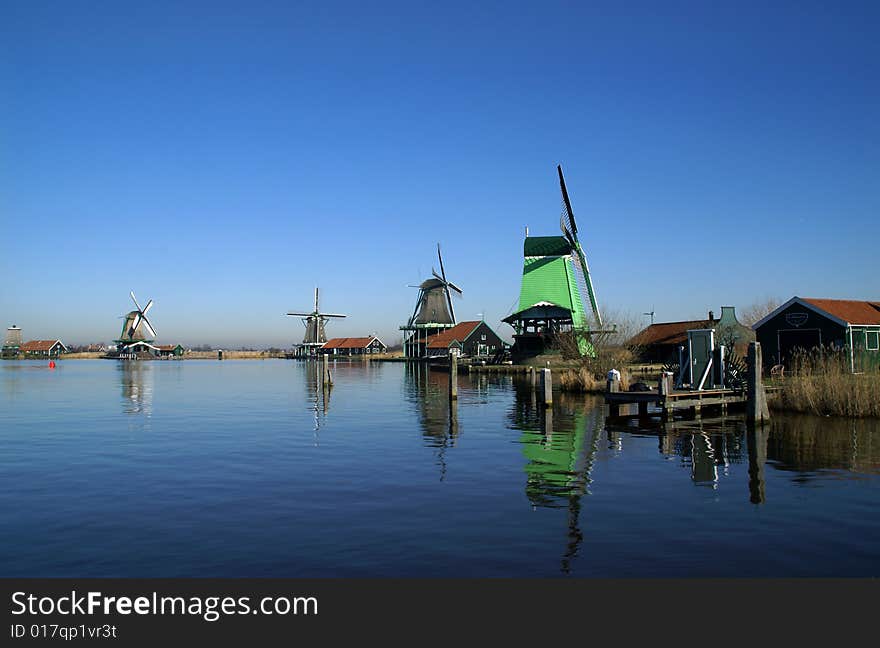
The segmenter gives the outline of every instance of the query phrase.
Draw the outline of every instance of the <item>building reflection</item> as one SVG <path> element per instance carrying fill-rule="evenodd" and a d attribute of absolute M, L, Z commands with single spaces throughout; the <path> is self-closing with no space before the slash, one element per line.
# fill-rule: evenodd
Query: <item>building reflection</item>
<path fill-rule="evenodd" d="M 798 481 L 807 482 L 816 478 L 819 471 L 828 470 L 844 471 L 855 474 L 880 474 L 880 425 L 874 419 L 848 419 L 787 414 L 783 416 L 776 416 L 771 420 L 766 455 L 777 470 L 799 472 Z"/>
<path fill-rule="evenodd" d="M 147 361 L 121 360 L 116 363 L 120 377 L 123 411 L 127 414 L 142 414 L 148 416 L 152 414 L 153 388 L 153 379 L 151 363 Z"/>
<path fill-rule="evenodd" d="M 434 448 L 441 481 L 445 479 L 447 466 L 447 451 L 455 446 L 459 435 L 458 412 L 457 406 L 450 407 L 449 394 L 449 374 L 442 371 L 432 370 L 426 363 L 410 362 L 405 366 L 406 399 L 414 406 L 426 446 Z M 459 394 L 472 387 L 468 375 L 458 375 Z"/>
<path fill-rule="evenodd" d="M 568 573 L 583 541 L 583 533 L 580 527 L 580 517 L 583 497 L 587 495 L 594 463 L 599 446 L 604 417 L 602 408 L 582 398 L 567 398 L 561 393 L 552 407 L 538 407 L 531 385 L 524 381 L 516 384 L 516 398 L 510 417 L 512 427 L 521 431 L 520 441 L 526 462 L 524 469 L 526 474 L 525 496 L 533 507 L 565 509 L 567 513 L 567 537 L 560 563 L 561 571 Z"/>
<path fill-rule="evenodd" d="M 307 406 L 313 415 L 314 443 L 318 446 L 320 438 L 318 434 L 329 411 L 332 392 L 332 388 L 324 388 L 321 378 L 322 363 L 314 360 L 306 360 L 295 363 L 303 373 L 304 377 L 303 384 L 305 385 Z"/>

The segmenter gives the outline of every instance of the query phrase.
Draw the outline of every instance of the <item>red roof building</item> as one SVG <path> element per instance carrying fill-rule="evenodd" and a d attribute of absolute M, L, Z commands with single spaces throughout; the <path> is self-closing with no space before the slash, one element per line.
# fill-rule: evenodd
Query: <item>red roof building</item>
<path fill-rule="evenodd" d="M 387 347 L 378 337 L 372 336 L 358 337 L 334 338 L 327 341 L 319 350 L 320 353 L 334 355 L 356 355 L 382 353 L 386 351 Z"/>
<path fill-rule="evenodd" d="M 67 353 L 67 347 L 59 340 L 31 340 L 22 344 L 20 348 L 20 352 L 27 356 L 38 357 L 56 357 L 62 353 Z"/>
<path fill-rule="evenodd" d="M 460 323 L 429 338 L 427 346 L 427 355 L 435 357 L 440 356 L 445 356 L 451 353 L 472 357 L 485 357 L 492 356 L 505 347 L 501 338 L 483 321 L 468 321 Z"/>

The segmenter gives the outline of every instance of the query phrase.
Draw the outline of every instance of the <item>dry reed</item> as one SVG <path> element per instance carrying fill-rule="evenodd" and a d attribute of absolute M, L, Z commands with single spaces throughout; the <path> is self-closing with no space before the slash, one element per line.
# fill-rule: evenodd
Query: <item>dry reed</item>
<path fill-rule="evenodd" d="M 844 350 L 817 349 L 808 353 L 795 354 L 791 369 L 780 382 L 781 390 L 773 404 L 780 409 L 822 415 L 853 417 L 880 417 L 880 374 L 874 366 L 870 371 L 855 374 L 851 372 L 848 352 Z"/>

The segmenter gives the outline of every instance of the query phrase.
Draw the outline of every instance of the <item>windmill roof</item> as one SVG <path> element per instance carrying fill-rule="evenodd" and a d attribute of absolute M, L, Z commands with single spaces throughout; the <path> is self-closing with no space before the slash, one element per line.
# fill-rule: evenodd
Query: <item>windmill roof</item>
<path fill-rule="evenodd" d="M 706 320 L 691 320 L 685 321 L 657 323 L 650 325 L 638 333 L 628 343 L 635 346 L 647 346 L 661 344 L 680 344 L 687 341 L 687 330 L 710 328 L 717 324 L 717 320 L 713 322 Z"/>
<path fill-rule="evenodd" d="M 462 322 L 451 328 L 447 329 L 440 333 L 430 338 L 427 348 L 432 349 L 443 349 L 448 348 L 453 341 L 464 342 L 482 322 L 479 321 Z"/>
<path fill-rule="evenodd" d="M 372 336 L 365 337 L 355 337 L 333 338 L 329 340 L 323 345 L 322 349 L 347 349 L 364 348 L 371 344 L 373 340 L 378 338 Z"/>
<path fill-rule="evenodd" d="M 524 256 L 561 256 L 570 254 L 572 250 L 571 246 L 566 238 L 562 236 L 543 236 L 539 237 L 526 237 L 524 244 Z"/>
<path fill-rule="evenodd" d="M 20 348 L 21 351 L 48 351 L 57 344 L 64 344 L 59 340 L 32 340 L 23 343 Z"/>

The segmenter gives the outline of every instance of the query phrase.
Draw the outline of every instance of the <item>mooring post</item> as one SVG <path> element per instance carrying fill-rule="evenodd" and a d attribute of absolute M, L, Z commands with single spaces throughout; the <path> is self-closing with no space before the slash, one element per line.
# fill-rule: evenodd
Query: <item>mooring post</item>
<path fill-rule="evenodd" d="M 218 360 L 223 360 L 223 352 L 222 350 L 218 350 Z"/>
<path fill-rule="evenodd" d="M 770 416 L 762 380 L 762 355 L 760 343 L 756 342 L 751 342 L 748 347 L 747 362 L 747 425 L 762 425 L 769 420 Z"/>
<path fill-rule="evenodd" d="M 458 370 L 457 355 L 453 354 L 450 354 L 449 359 L 449 395 L 450 401 L 457 400 L 458 396 L 457 383 Z"/>
<path fill-rule="evenodd" d="M 762 504 L 765 500 L 765 483 L 764 470 L 766 462 L 769 431 L 765 427 L 757 426 L 747 431 L 748 458 L 749 468 L 748 467 L 749 481 L 750 501 L 755 504 Z"/>
<path fill-rule="evenodd" d="M 552 394 L 552 375 L 550 369 L 541 369 L 541 382 L 543 398 L 543 402 L 545 406 L 551 406 L 553 401 Z"/>
<path fill-rule="evenodd" d="M 661 373 L 658 384 L 658 396 L 659 402 L 662 412 L 662 419 L 667 420 L 672 417 L 673 411 L 672 402 L 669 397 L 673 389 L 673 373 L 665 371 Z"/>
<path fill-rule="evenodd" d="M 537 385 L 537 374 L 536 369 L 533 365 L 529 368 L 530 384 L 533 390 Z"/>
<path fill-rule="evenodd" d="M 332 376 L 330 371 L 329 362 L 329 354 L 322 354 L 322 364 L 323 368 L 322 373 L 322 382 L 325 387 L 332 387 Z"/>
<path fill-rule="evenodd" d="M 607 373 L 606 390 L 607 393 L 618 393 L 620 389 L 620 373 L 616 370 L 612 369 Z M 609 417 L 618 417 L 620 413 L 620 405 L 616 402 L 611 402 L 609 405 Z"/>

